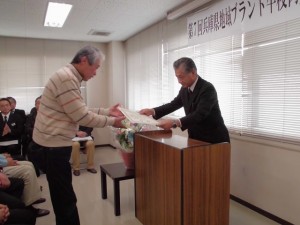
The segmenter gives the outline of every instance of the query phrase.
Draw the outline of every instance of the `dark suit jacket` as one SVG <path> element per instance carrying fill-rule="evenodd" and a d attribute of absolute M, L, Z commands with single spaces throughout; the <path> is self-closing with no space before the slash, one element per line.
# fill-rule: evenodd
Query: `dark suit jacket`
<path fill-rule="evenodd" d="M 22 120 L 25 125 L 26 119 L 26 115 L 24 110 L 20 109 L 15 109 L 15 110 L 10 113 L 13 114 L 17 114 Z"/>
<path fill-rule="evenodd" d="M 0 141 L 19 140 L 21 139 L 21 137 L 24 127 L 24 123 L 22 119 L 17 114 L 13 114 L 11 113 L 8 119 L 8 121 L 7 123 L 11 130 L 11 133 L 6 134 L 8 135 L 2 136 L 2 135 L 5 123 L 4 122 L 2 115 L 0 115 Z"/>
<path fill-rule="evenodd" d="M 187 88 L 181 88 L 178 95 L 171 102 L 156 108 L 154 108 L 155 112 L 155 119 L 158 119 L 184 106 L 186 116 L 180 119 L 182 125 L 181 129 L 183 130 L 188 129 L 188 133 L 190 138 L 207 142 L 212 143 L 230 142 L 228 131 L 224 123 L 219 106 L 218 101 L 217 93 L 213 85 L 205 80 L 198 76 L 198 80 L 192 94 L 189 94 Z"/>
<path fill-rule="evenodd" d="M 37 115 L 37 111 L 35 107 L 33 109 L 32 107 L 30 114 L 26 116 L 25 128 L 25 132 L 27 140 L 25 140 L 29 143 L 32 139 L 32 137 L 35 121 Z"/>

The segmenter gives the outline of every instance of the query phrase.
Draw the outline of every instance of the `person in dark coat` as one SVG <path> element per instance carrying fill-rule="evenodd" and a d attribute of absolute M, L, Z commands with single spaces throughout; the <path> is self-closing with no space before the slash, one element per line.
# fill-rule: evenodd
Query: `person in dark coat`
<path fill-rule="evenodd" d="M 22 148 L 22 157 L 18 159 L 25 159 L 26 153 L 26 136 L 24 132 L 24 127 L 26 120 L 26 114 L 24 110 L 22 109 L 16 109 L 16 105 L 17 103 L 16 99 L 10 96 L 6 98 L 9 100 L 11 107 L 11 115 L 16 115 L 21 119 L 23 126 L 23 128 L 19 145 L 20 145 L 20 148 Z"/>
<path fill-rule="evenodd" d="M 152 115 L 156 120 L 183 107 L 186 115 L 179 119 L 164 119 L 160 120 L 158 126 L 164 129 L 169 129 L 179 127 L 183 130 L 188 129 L 189 138 L 203 141 L 213 143 L 230 142 L 228 131 L 224 123 L 221 113 L 218 101 L 217 93 L 213 85 L 200 77 L 197 73 L 197 69 L 193 60 L 187 57 L 183 57 L 174 62 L 173 66 L 175 71 L 175 74 L 179 82 L 182 86 L 178 94 L 171 102 L 152 109 L 148 108 L 140 110 L 140 113 L 148 116 Z"/>
<path fill-rule="evenodd" d="M 9 178 L 5 177 L 5 175 L 0 172 L 0 179 L 1 183 L 0 188 L 0 224 L 9 225 L 13 224 L 16 225 L 36 225 L 36 213 L 33 207 L 26 207 L 24 203 L 21 200 L 21 196 L 23 191 L 24 185 L 24 180 L 17 178 Z"/>
<path fill-rule="evenodd" d="M 40 171 L 34 159 L 35 155 L 35 152 L 27 146 L 32 142 L 32 137 L 35 121 L 39 108 L 40 104 L 41 96 L 40 96 L 35 99 L 35 107 L 32 108 L 29 115 L 27 117 L 25 125 L 25 129 L 24 150 L 26 147 L 26 151 L 28 158 L 28 160 L 32 162 L 34 166 L 36 173 L 36 174 L 39 178 L 40 174 Z"/>
<path fill-rule="evenodd" d="M 29 115 L 27 117 L 25 125 L 25 131 L 28 143 L 32 140 L 32 136 L 34 127 L 35 121 L 39 107 L 41 98 L 41 96 L 40 96 L 35 99 L 35 107 L 32 108 Z"/>
<path fill-rule="evenodd" d="M 13 156 L 17 156 L 21 154 L 21 139 L 24 128 L 24 123 L 22 118 L 17 114 L 15 114 L 11 113 L 11 106 L 9 100 L 6 98 L 1 98 L 0 101 L 0 109 L 1 113 L 0 120 L 0 153 L 4 153 L 7 152 Z"/>

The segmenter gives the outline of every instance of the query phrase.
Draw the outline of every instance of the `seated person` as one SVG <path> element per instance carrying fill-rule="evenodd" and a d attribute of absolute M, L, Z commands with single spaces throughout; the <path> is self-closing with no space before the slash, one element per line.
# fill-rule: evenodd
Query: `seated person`
<path fill-rule="evenodd" d="M 34 127 L 35 121 L 39 108 L 41 97 L 42 96 L 40 96 L 35 99 L 35 107 L 32 108 L 29 115 L 27 117 L 25 125 L 25 136 L 26 136 L 25 140 L 26 142 L 23 147 L 25 146 L 28 159 L 28 160 L 32 162 L 35 168 L 38 177 L 39 175 L 40 177 L 40 171 L 34 161 L 34 152 L 30 149 L 29 145 L 32 140 L 32 136 Z"/>
<path fill-rule="evenodd" d="M 36 218 L 31 210 L 23 208 L 18 208 L 12 209 L 6 205 L 0 204 L 0 224 L 9 225 L 35 225 L 36 223 Z"/>
<path fill-rule="evenodd" d="M 45 209 L 35 208 L 32 207 L 33 204 L 39 204 L 47 200 L 41 196 L 41 191 L 34 168 L 31 162 L 25 161 L 17 161 L 13 159 L 7 154 L 0 154 L 0 165 L 3 169 L 3 174 L 10 178 L 16 178 L 24 180 L 24 188 L 21 197 L 22 202 L 24 203 L 26 207 L 31 207 L 35 212 L 37 216 L 41 216 L 48 215 L 50 211 Z"/>
<path fill-rule="evenodd" d="M 72 148 L 72 163 L 73 173 L 76 177 L 80 175 L 80 167 L 79 169 L 80 161 L 80 147 L 85 147 L 84 152 L 86 152 L 87 156 L 87 171 L 93 173 L 97 173 L 97 172 L 94 168 L 94 157 L 95 145 L 93 140 L 90 140 L 86 141 L 73 141 Z M 77 137 L 86 137 L 91 136 L 91 133 L 93 129 L 88 127 L 80 126 L 79 129 L 76 134 Z"/>
<path fill-rule="evenodd" d="M 17 105 L 16 99 L 10 96 L 6 98 L 10 101 L 11 107 L 11 114 L 13 114 L 18 115 L 21 119 L 24 127 L 26 120 L 26 114 L 24 110 L 22 109 L 16 109 L 16 103 Z M 22 146 L 22 155 L 25 159 L 26 153 L 27 155 L 26 149 L 27 151 L 26 146 L 27 148 L 25 141 L 26 143 L 26 136 L 23 129 L 21 137 L 21 141 L 20 146 Z"/>
<path fill-rule="evenodd" d="M 39 108 L 41 97 L 42 96 L 40 96 L 35 99 L 35 107 L 31 109 L 30 113 L 27 117 L 27 119 L 25 125 L 25 131 L 28 141 L 28 142 L 32 141 L 32 137 L 35 121 Z"/>
<path fill-rule="evenodd" d="M 24 186 L 24 182 L 22 179 L 16 178 L 9 178 L 4 174 L 0 171 L 0 203 L 8 206 L 11 208 L 25 208 L 25 204 L 21 201 L 21 197 L 23 192 Z"/>
<path fill-rule="evenodd" d="M 0 109 L 1 113 L 0 120 L 0 153 L 2 153 L 7 152 L 13 156 L 19 156 L 21 153 L 21 140 L 22 134 L 24 127 L 24 123 L 20 116 L 15 113 L 11 113 L 11 106 L 9 100 L 6 98 L 1 98 L 0 101 Z"/>
<path fill-rule="evenodd" d="M 29 114 L 34 116 L 34 120 L 37 114 L 38 109 L 39 110 L 40 103 L 42 96 L 41 94 L 40 96 L 38 96 L 35 100 L 35 107 L 32 108 L 30 112 L 31 113 Z"/>
<path fill-rule="evenodd" d="M 26 115 L 24 110 L 20 109 L 16 109 L 16 103 L 17 103 L 15 98 L 11 97 L 7 97 L 8 101 L 9 100 L 11 107 L 11 114 L 15 114 L 19 115 L 19 116 L 22 120 L 25 125 L 26 118 Z"/>
<path fill-rule="evenodd" d="M 0 212 L 0 224 L 7 224 L 7 225 L 11 224 L 34 225 L 36 221 L 37 216 L 35 207 L 26 207 L 24 203 L 20 200 L 23 190 L 24 186 L 24 182 L 22 179 L 14 178 L 9 178 L 0 172 Z M 5 205 L 7 214 L 3 210 Z"/>

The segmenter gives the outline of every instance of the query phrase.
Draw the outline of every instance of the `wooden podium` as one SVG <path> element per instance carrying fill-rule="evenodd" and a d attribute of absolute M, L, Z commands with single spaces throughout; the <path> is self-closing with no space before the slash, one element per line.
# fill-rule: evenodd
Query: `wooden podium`
<path fill-rule="evenodd" d="M 149 131 L 135 134 L 135 186 L 136 216 L 143 225 L 229 225 L 229 219 L 230 157 L 230 143 L 211 144 L 176 135 L 172 135 L 172 131 Z"/>

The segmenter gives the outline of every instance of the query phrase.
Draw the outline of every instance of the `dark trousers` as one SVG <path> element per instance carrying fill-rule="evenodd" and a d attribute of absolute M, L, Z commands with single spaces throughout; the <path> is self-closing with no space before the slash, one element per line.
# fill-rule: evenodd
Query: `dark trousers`
<path fill-rule="evenodd" d="M 8 153 L 12 156 L 20 156 L 21 154 L 21 145 L 19 144 L 15 144 L 11 145 L 5 146 L 0 146 L 0 151 L 1 155 L 3 153 Z"/>
<path fill-rule="evenodd" d="M 18 225 L 35 225 L 36 223 L 36 217 L 34 212 L 33 211 L 33 210 L 22 208 L 24 209 L 9 209 L 10 211 L 10 215 L 5 223 L 5 225 L 13 225 L 11 224 Z"/>
<path fill-rule="evenodd" d="M 31 149 L 33 144 L 31 142 L 33 141 L 31 140 L 28 144 L 26 148 L 27 148 L 26 152 L 28 160 L 28 161 L 32 162 L 33 165 L 35 169 L 37 177 L 41 176 L 40 175 L 40 169 L 36 162 L 36 157 L 38 157 L 38 154 L 37 156 L 35 155 L 36 153 L 35 151 Z M 43 172 L 45 173 L 44 170 Z"/>
<path fill-rule="evenodd" d="M 11 183 L 10 187 L 5 189 L 4 190 L 0 189 L 0 204 L 2 204 L 7 205 L 9 209 L 10 215 L 5 223 L 5 224 L 9 225 L 13 224 L 18 225 L 35 225 L 36 221 L 36 217 L 34 211 L 25 207 L 25 205 L 20 199 L 23 192 L 24 184 L 23 180 L 18 178 L 9 178 Z"/>
<path fill-rule="evenodd" d="M 25 208 L 25 204 L 21 201 L 21 196 L 23 192 L 24 185 L 24 181 L 22 179 L 16 178 L 9 178 L 11 184 L 8 188 L 4 189 L 0 189 L 0 204 L 8 205 L 9 209 Z"/>
<path fill-rule="evenodd" d="M 31 150 L 35 153 L 32 159 L 37 164 L 40 169 L 46 173 L 47 178 L 49 186 L 50 194 L 53 207 L 56 218 L 56 225 L 80 225 L 80 221 L 76 204 L 77 200 L 72 184 L 72 178 L 71 167 L 69 162 L 71 154 L 72 147 L 44 147 L 32 142 L 30 145 Z"/>

